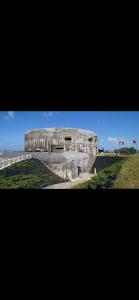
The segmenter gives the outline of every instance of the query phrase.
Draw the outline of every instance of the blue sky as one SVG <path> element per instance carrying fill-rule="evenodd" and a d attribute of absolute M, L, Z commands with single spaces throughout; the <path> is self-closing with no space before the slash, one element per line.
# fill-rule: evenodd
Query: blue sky
<path fill-rule="evenodd" d="M 98 135 L 99 139 L 99 147 L 110 150 L 117 148 L 119 139 L 124 140 L 127 147 L 132 146 L 132 140 L 136 138 L 139 143 L 139 112 L 103 112 L 99 111 L 95 112 L 69 112 L 64 111 L 60 112 L 40 112 L 42 111 L 34 112 L 8 112 L 0 111 L 0 151 L 7 150 L 24 150 L 24 133 L 30 129 L 53 127 L 67 127 L 87 129 L 94 131 Z"/>

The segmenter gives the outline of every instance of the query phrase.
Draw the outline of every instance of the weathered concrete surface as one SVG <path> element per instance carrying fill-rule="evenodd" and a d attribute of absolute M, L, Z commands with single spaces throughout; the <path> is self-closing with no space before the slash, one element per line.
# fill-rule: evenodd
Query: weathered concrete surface
<path fill-rule="evenodd" d="M 62 178 L 68 179 L 72 180 L 71 179 L 78 177 L 81 173 L 86 172 L 89 156 L 87 153 L 83 153 L 75 152 L 71 151 L 71 152 L 58 153 L 54 153 L 42 152 L 37 153 L 32 152 L 32 157 L 39 159 L 43 162 L 56 174 Z"/>
<path fill-rule="evenodd" d="M 94 132 L 88 130 L 73 128 L 43 128 L 41 129 L 37 129 L 31 130 L 25 133 L 25 151 L 33 151 L 33 152 L 38 150 L 51 152 L 55 152 L 59 153 L 67 151 L 75 151 L 87 153 L 94 153 L 94 155 L 96 155 L 98 150 L 97 149 L 98 138 Z"/>

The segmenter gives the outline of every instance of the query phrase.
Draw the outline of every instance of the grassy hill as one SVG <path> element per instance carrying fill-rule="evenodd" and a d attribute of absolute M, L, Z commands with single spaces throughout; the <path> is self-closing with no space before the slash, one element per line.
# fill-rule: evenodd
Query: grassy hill
<path fill-rule="evenodd" d="M 15 164 L 10 166 L 9 167 L 2 170 L 0 170 L 0 189 L 19 189 L 19 188 L 23 189 L 42 188 L 52 184 L 54 184 L 62 182 L 67 181 L 67 180 L 62 179 L 49 170 L 42 162 L 37 159 L 29 159 L 31 160 L 26 160 Z"/>
<path fill-rule="evenodd" d="M 139 188 L 139 155 L 132 155 L 125 157 L 121 157 L 120 160 L 110 161 L 113 163 L 112 164 L 99 171 L 97 176 L 86 182 L 75 186 L 74 188 L 77 189 L 125 189 L 134 189 Z M 105 163 L 103 166 L 104 167 Z"/>
<path fill-rule="evenodd" d="M 109 156 L 100 156 L 96 157 L 95 161 L 91 170 L 91 174 L 92 173 L 94 172 L 94 168 L 96 168 L 97 172 L 97 173 L 107 167 L 119 162 L 123 160 L 123 156 L 114 156 L 110 154 Z"/>

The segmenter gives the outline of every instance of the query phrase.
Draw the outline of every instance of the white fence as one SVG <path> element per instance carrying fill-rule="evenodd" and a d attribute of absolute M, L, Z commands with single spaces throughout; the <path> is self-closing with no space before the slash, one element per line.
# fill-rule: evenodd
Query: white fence
<path fill-rule="evenodd" d="M 31 159 L 32 158 L 31 154 L 27 155 L 24 155 L 12 158 L 10 158 L 6 160 L 1 160 L 0 163 L 0 170 L 5 168 L 13 164 L 27 159 Z"/>

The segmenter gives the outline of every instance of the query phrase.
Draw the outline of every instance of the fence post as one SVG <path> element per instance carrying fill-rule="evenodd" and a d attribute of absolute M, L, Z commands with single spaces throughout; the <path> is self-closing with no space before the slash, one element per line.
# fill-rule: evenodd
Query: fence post
<path fill-rule="evenodd" d="M 94 175 L 98 174 L 96 172 L 96 168 L 94 168 Z"/>

